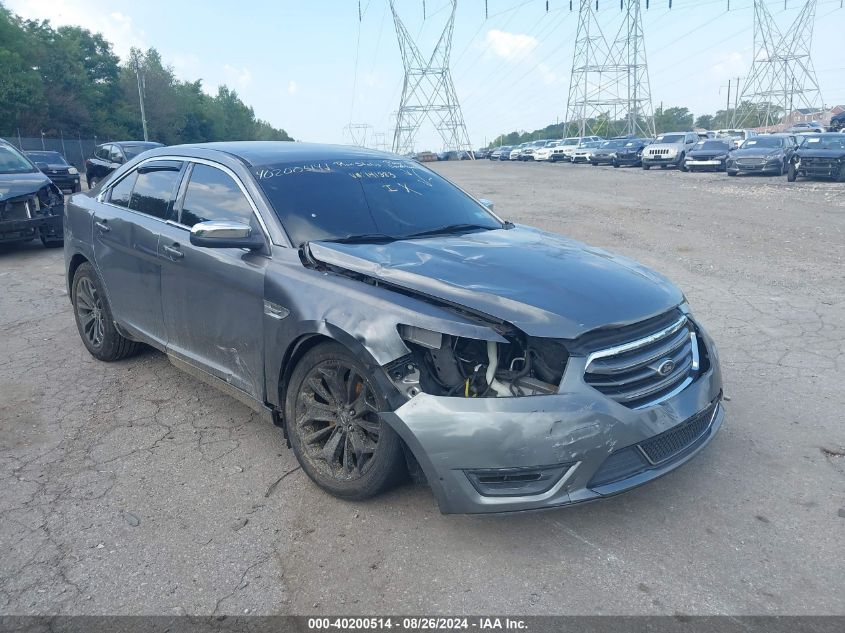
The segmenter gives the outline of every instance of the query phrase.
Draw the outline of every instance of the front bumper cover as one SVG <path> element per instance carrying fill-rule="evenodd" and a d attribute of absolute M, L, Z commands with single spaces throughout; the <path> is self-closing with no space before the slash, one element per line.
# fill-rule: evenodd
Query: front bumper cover
<path fill-rule="evenodd" d="M 30 239 L 42 234 L 49 239 L 61 239 L 63 235 L 63 215 L 46 215 L 28 219 L 0 220 L 0 242 L 13 241 L 24 239 Z"/>
<path fill-rule="evenodd" d="M 640 486 L 681 466 L 706 446 L 721 426 L 725 413 L 720 403 L 722 386 L 718 358 L 711 340 L 701 328 L 700 333 L 709 353 L 710 367 L 684 390 L 664 402 L 641 409 L 630 409 L 599 393 L 584 382 L 585 357 L 571 357 L 558 393 L 554 395 L 528 397 L 471 399 L 418 394 L 394 412 L 382 413 L 382 418 L 401 436 L 421 466 L 443 513 L 485 513 L 546 509 L 603 498 Z M 705 431 L 690 445 L 660 465 L 651 465 L 629 476 L 598 484 L 591 483 L 609 456 L 683 424 L 713 404 L 714 408 Z M 479 492 L 477 474 L 501 470 L 509 474 L 517 470 L 555 472 L 557 479 L 537 494 L 484 495 Z"/>

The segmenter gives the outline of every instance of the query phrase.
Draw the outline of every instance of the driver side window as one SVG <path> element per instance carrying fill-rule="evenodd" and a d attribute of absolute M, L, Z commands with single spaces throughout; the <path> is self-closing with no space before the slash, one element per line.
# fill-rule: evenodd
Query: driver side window
<path fill-rule="evenodd" d="M 232 221 L 249 225 L 254 229 L 258 229 L 251 205 L 235 181 L 224 171 L 204 164 L 196 163 L 193 168 L 185 194 L 180 215 L 180 223 L 188 227 L 202 221 Z"/>

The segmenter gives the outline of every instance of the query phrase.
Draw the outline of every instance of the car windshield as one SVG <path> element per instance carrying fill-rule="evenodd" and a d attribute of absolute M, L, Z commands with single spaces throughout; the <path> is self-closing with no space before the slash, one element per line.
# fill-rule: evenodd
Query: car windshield
<path fill-rule="evenodd" d="M 295 244 L 316 240 L 345 240 L 358 238 L 366 242 L 369 235 L 377 239 L 399 239 L 451 227 L 467 229 L 500 229 L 503 224 L 484 207 L 462 191 L 429 169 L 407 160 L 373 158 L 371 159 L 327 160 L 316 162 L 274 163 L 255 167 L 254 172 L 257 182 L 269 199 L 277 215 Z"/>
<path fill-rule="evenodd" d="M 630 147 L 639 146 L 643 144 L 642 141 L 636 140 L 633 141 L 629 141 L 624 143 L 625 148 L 626 147 Z"/>
<path fill-rule="evenodd" d="M 681 143 L 684 141 L 685 135 L 681 134 L 668 134 L 664 135 L 660 135 L 655 139 L 655 143 L 664 143 L 668 144 Z"/>
<path fill-rule="evenodd" d="M 6 174 L 23 173 L 32 173 L 38 171 L 30 161 L 15 149 L 6 145 L 0 145 L 0 173 Z"/>
<path fill-rule="evenodd" d="M 760 148 L 781 148 L 784 144 L 784 139 L 780 137 L 754 137 L 744 142 L 741 149 Z"/>
<path fill-rule="evenodd" d="M 802 144 L 802 148 L 813 149 L 836 150 L 841 150 L 845 149 L 845 135 L 837 135 L 833 136 L 811 136 L 806 138 Z"/>
<path fill-rule="evenodd" d="M 699 150 L 727 150 L 731 147 L 728 143 L 721 141 L 715 141 L 710 140 L 706 141 L 701 141 L 696 144 L 694 149 Z"/>
<path fill-rule="evenodd" d="M 44 151 L 34 151 L 30 152 L 26 152 L 27 157 L 34 162 L 38 163 L 39 162 L 51 164 L 66 165 L 68 164 L 62 155 L 58 152 Z"/>
<path fill-rule="evenodd" d="M 602 148 L 617 148 L 625 146 L 626 142 L 623 140 L 609 140 L 601 143 L 600 146 Z"/>
<path fill-rule="evenodd" d="M 134 158 L 143 152 L 158 146 L 159 145 L 134 145 L 122 144 L 120 146 L 127 160 L 133 159 Z"/>
<path fill-rule="evenodd" d="M 565 146 L 573 146 L 578 144 L 579 140 L 577 139 L 565 139 L 561 144 Z"/>

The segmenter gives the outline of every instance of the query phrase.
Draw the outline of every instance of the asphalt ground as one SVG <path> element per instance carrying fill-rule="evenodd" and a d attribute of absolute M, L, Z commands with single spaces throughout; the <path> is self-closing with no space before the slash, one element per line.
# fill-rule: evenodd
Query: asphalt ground
<path fill-rule="evenodd" d="M 0 247 L 0 614 L 457 614 L 845 614 L 845 448 L 843 370 L 845 185 L 622 168 L 466 161 L 433 166 L 476 196 L 493 199 L 503 217 L 554 231 L 634 257 L 678 282 L 720 348 L 727 400 L 725 425 L 708 449 L 679 470 L 644 487 L 606 501 L 547 512 L 497 516 L 442 516 L 427 487 L 407 485 L 367 503 L 345 503 L 319 491 L 301 472 L 278 431 L 237 402 L 173 368 L 162 354 L 152 351 L 109 365 L 92 359 L 79 341 L 65 287 L 62 252 L 32 244 Z"/>

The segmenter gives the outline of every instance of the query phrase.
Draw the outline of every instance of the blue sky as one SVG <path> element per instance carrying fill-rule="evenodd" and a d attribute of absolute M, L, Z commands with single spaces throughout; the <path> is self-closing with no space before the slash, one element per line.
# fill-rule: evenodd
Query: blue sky
<path fill-rule="evenodd" d="M 200 79 L 212 94 L 221 82 L 233 87 L 260 117 L 284 128 L 297 139 L 319 142 L 349 142 L 345 128 L 349 123 L 366 124 L 391 139 L 391 116 L 398 107 L 403 70 L 388 0 L 360 0 L 364 18 L 358 22 L 358 0 L 289 0 L 237 2 L 176 0 L 4 0 L 8 8 L 26 18 L 50 18 L 55 25 L 75 24 L 104 33 L 123 57 L 131 46 L 156 47 L 181 79 Z M 485 21 L 484 0 L 459 0 L 452 50 L 453 78 L 473 145 L 480 146 L 501 132 L 536 129 L 564 117 L 578 13 L 569 11 L 569 0 L 550 0 L 547 14 L 545 0 L 488 0 L 489 16 Z M 728 0 L 674 0 L 671 12 L 667 0 L 650 0 L 651 8 L 643 13 L 653 104 L 684 105 L 700 115 L 724 107 L 728 80 L 748 75 L 752 56 L 752 0 L 730 0 L 731 12 L 726 11 Z M 812 52 L 820 86 L 826 104 L 845 103 L 845 59 L 842 54 L 845 14 L 840 0 L 819 0 Z M 426 20 L 422 14 L 423 0 L 395 0 L 407 29 L 417 37 L 422 55 L 431 50 L 448 13 L 449 0 L 426 0 Z M 803 0 L 771 0 L 767 4 L 781 31 L 786 29 L 798 13 Z M 608 37 L 614 36 L 620 16 L 618 0 L 599 0 L 599 19 Z M 418 137 L 417 149 L 440 149 L 437 134 L 430 125 L 423 126 Z"/>

